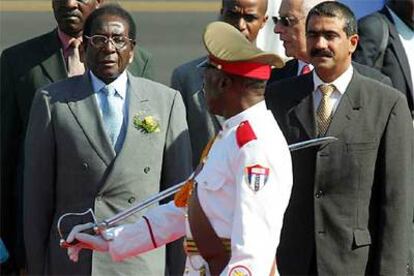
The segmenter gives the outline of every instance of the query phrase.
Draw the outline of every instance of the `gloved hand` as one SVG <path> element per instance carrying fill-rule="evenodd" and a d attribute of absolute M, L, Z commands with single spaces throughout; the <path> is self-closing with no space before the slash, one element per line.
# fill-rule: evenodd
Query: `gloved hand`
<path fill-rule="evenodd" d="M 75 239 L 80 242 L 72 246 L 67 249 L 67 253 L 71 261 L 76 262 L 78 261 L 78 257 L 79 253 L 82 249 L 87 249 L 99 251 L 103 252 L 108 251 L 108 241 L 104 240 L 100 235 L 92 235 L 81 232 L 87 229 L 90 229 L 94 225 L 92 223 L 88 223 L 84 224 L 78 225 L 72 229 L 67 238 L 65 242 L 72 243 Z"/>

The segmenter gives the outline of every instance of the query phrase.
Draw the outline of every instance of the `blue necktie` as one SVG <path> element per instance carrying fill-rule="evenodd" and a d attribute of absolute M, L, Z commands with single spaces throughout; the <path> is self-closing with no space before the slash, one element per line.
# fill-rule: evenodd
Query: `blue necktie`
<path fill-rule="evenodd" d="M 116 92 L 115 88 L 108 86 L 104 86 L 101 90 L 104 94 L 102 105 L 102 112 L 104 124 L 107 133 L 116 152 L 118 152 L 116 147 L 118 143 L 117 142 L 120 132 L 122 126 L 123 118 L 122 108 L 117 107 L 116 102 L 120 100 L 118 97 L 120 97 Z"/>

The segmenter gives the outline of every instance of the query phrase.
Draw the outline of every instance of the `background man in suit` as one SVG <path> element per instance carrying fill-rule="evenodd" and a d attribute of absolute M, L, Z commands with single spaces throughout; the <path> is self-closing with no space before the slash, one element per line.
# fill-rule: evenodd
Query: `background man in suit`
<path fill-rule="evenodd" d="M 331 1 L 321 3 L 313 8 L 306 19 L 307 51 L 315 70 L 311 73 L 271 84 L 266 92 L 267 101 L 290 144 L 318 136 L 335 136 L 339 141 L 317 149 L 304 150 L 293 153 L 294 184 L 289 205 L 285 214 L 280 243 L 277 254 L 277 264 L 282 275 L 316 274 L 321 275 L 404 275 L 406 268 L 409 226 L 412 216 L 413 170 L 413 129 L 405 97 L 393 88 L 363 76 L 353 69 L 351 57 L 358 43 L 356 20 L 351 10 L 341 3 Z"/>
<path fill-rule="evenodd" d="M 204 68 L 197 68 L 197 65 L 207 58 L 201 57 L 181 65 L 173 71 L 171 79 L 171 87 L 181 92 L 186 107 L 187 119 L 191 141 L 193 157 L 193 166 L 195 167 L 198 163 L 202 150 L 212 136 L 213 137 L 221 129 L 221 125 L 224 120 L 222 117 L 210 114 L 207 109 L 204 94 L 201 90 L 203 83 L 203 76 Z M 232 25 L 242 32 L 250 42 L 255 42 L 259 31 L 263 27 L 267 20 L 267 0 L 242 0 L 238 1 L 230 0 L 223 0 L 220 12 L 220 20 Z"/>
<path fill-rule="evenodd" d="M 390 0 L 381 10 L 365 17 L 359 20 L 358 25 L 360 41 L 356 50 L 353 56 L 354 60 L 359 62 L 376 68 L 391 78 L 394 87 L 403 93 L 406 97 L 413 120 L 414 125 L 414 49 L 414 0 Z M 414 275 L 414 217 L 413 219 L 409 263 L 409 271 L 410 275 Z M 384 46 L 381 45 L 385 42 Z"/>
<path fill-rule="evenodd" d="M 145 79 L 132 76 L 126 69 L 133 59 L 136 33 L 135 25 L 130 15 L 120 7 L 110 5 L 96 10 L 86 19 L 83 40 L 84 59 L 89 70 L 83 75 L 67 79 L 45 87 L 36 93 L 31 111 L 26 140 L 25 155 L 24 202 L 24 233 L 27 252 L 29 273 L 52 275 L 72 274 L 81 275 L 162 275 L 164 271 L 164 249 L 117 264 L 110 263 L 107 254 L 84 254 L 77 266 L 67 260 L 65 250 L 59 249 L 59 238 L 55 227 L 58 218 L 66 212 L 78 212 L 93 208 L 98 220 L 103 220 L 188 176 L 191 170 L 191 153 L 183 103 L 179 93 L 162 85 Z M 139 215 L 129 217 L 129 221 L 135 221 Z"/>
<path fill-rule="evenodd" d="M 303 74 L 309 73 L 314 67 L 310 64 L 310 58 L 306 50 L 306 44 L 305 25 L 306 17 L 311 8 L 326 0 L 282 0 L 279 10 L 279 17 L 275 16 L 272 18 L 275 24 L 274 32 L 279 35 L 285 49 L 286 56 L 295 58 L 286 63 L 285 67 L 272 70 L 272 75 L 268 83 L 271 83 L 282 79 L 289 78 Z M 378 80 L 386 84 L 391 85 L 389 78 L 373 69 L 361 64 L 354 63 L 353 65 L 361 74 Z"/>
<path fill-rule="evenodd" d="M 362 18 L 358 24 L 360 38 L 360 42 L 354 54 L 354 60 L 363 64 L 374 67 L 376 65 L 380 71 L 391 78 L 394 87 L 401 91 L 406 96 L 413 118 L 414 116 L 414 108 L 413 104 L 414 94 L 413 84 L 414 78 L 414 0 L 390 0 L 380 11 Z M 381 53 L 381 44 L 383 39 L 386 39 L 386 46 Z M 382 57 L 382 64 L 376 64 L 377 59 Z M 388 31 L 384 33 L 383 28 L 383 23 Z M 386 36 L 388 32 L 388 40 Z"/>
<path fill-rule="evenodd" d="M 58 27 L 50 32 L 19 44 L 3 51 L 1 56 L 0 75 L 1 86 L 0 91 L 0 107 L 1 129 L 0 133 L 1 149 L 0 165 L 1 169 L 1 222 L 0 234 L 10 252 L 10 257 L 7 263 L 2 264 L 2 274 L 17 273 L 20 269 L 25 267 L 24 249 L 22 233 L 22 192 L 23 170 L 23 145 L 30 108 L 35 91 L 42 86 L 67 78 L 70 70 L 68 60 L 71 51 L 69 45 L 71 40 L 75 41 L 82 36 L 83 24 L 87 16 L 102 4 L 103 0 L 88 0 L 84 1 L 66 0 L 53 0 L 52 4 Z M 135 47 L 134 60 L 128 69 L 133 75 L 152 78 L 152 61 L 150 55 L 144 50 L 139 47 Z M 75 59 L 75 74 L 82 72 L 77 70 L 85 70 L 77 58 L 77 65 Z"/>

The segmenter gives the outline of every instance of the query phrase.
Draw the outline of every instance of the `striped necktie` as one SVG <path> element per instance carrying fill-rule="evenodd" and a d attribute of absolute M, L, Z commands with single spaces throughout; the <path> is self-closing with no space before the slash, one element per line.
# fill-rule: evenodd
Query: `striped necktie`
<path fill-rule="evenodd" d="M 319 136 L 324 136 L 327 130 L 332 119 L 332 105 L 330 97 L 332 93 L 333 93 L 335 89 L 335 85 L 326 85 L 324 84 L 319 86 L 319 88 L 322 93 L 322 98 L 316 113 L 317 113 L 318 133 Z"/>
<path fill-rule="evenodd" d="M 78 75 L 82 75 L 85 71 L 85 67 L 83 63 L 81 62 L 80 57 L 79 48 L 81 41 L 75 38 L 74 38 L 70 41 L 70 46 L 69 46 L 67 59 L 68 71 L 68 77 L 76 76 Z"/>

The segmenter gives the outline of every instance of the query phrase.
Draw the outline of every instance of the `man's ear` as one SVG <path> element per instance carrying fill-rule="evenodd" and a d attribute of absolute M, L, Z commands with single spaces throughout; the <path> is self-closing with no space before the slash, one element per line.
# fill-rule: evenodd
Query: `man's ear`
<path fill-rule="evenodd" d="M 131 64 L 133 62 L 134 58 L 134 47 L 132 47 L 130 52 L 129 55 L 129 64 Z"/>
<path fill-rule="evenodd" d="M 260 27 L 261 30 L 265 25 L 268 19 L 268 15 L 265 15 L 263 19 L 262 23 Z"/>
<path fill-rule="evenodd" d="M 354 53 L 354 52 L 356 49 L 359 41 L 359 37 L 358 34 L 353 34 L 355 35 L 351 35 L 349 38 L 350 48 L 349 46 L 350 52 L 350 54 Z"/>
<path fill-rule="evenodd" d="M 219 84 L 218 86 L 220 90 L 220 94 L 224 93 L 226 91 L 232 87 L 232 80 L 229 76 L 225 75 L 222 73 L 219 80 Z"/>

